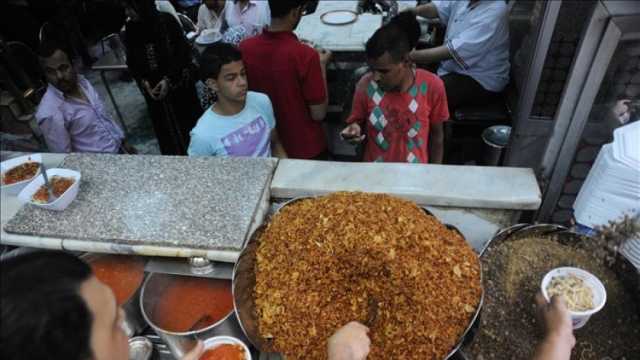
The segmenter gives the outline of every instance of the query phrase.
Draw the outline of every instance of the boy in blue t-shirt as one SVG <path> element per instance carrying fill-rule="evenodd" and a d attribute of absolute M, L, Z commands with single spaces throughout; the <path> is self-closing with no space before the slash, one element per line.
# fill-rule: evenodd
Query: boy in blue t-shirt
<path fill-rule="evenodd" d="M 232 45 L 225 43 L 216 43 L 204 51 L 200 59 L 200 67 L 201 77 L 206 86 L 217 94 L 217 99 L 210 108 L 206 110 L 190 133 L 191 139 L 188 151 L 188 156 L 233 156 L 266 157 L 273 156 L 286 159 L 286 153 L 277 136 L 275 119 L 271 101 L 267 95 L 256 92 L 248 91 L 246 74 L 240 51 Z"/>

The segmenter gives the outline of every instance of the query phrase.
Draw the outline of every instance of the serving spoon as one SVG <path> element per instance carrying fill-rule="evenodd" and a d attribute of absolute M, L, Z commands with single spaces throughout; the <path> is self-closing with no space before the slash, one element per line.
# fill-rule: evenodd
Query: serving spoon
<path fill-rule="evenodd" d="M 48 199 L 48 203 L 54 202 L 57 198 L 54 194 L 53 190 L 49 181 L 46 168 L 43 162 L 40 163 L 41 170 L 44 180 L 44 185 L 47 190 L 49 198 Z"/>

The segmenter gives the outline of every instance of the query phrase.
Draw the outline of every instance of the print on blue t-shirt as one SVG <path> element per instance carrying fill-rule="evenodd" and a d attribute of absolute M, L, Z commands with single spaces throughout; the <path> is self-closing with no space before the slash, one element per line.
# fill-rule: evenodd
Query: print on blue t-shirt
<path fill-rule="evenodd" d="M 217 115 L 212 109 L 207 109 L 191 132 L 191 139 L 188 151 L 189 156 L 234 156 L 267 157 L 271 156 L 270 141 L 271 132 L 275 127 L 275 119 L 271 102 L 265 94 L 250 91 L 247 95 L 245 107 L 240 113 L 230 116 Z"/>

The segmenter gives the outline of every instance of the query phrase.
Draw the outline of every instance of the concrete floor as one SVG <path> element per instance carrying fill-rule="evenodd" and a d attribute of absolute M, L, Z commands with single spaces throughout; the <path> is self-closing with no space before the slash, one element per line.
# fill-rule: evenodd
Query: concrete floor
<path fill-rule="evenodd" d="M 127 131 L 127 141 L 136 148 L 140 154 L 160 154 L 160 150 L 153 129 L 146 103 L 134 80 L 126 81 L 120 80 L 124 72 L 116 71 L 106 73 L 106 78 L 110 85 L 113 94 L 124 120 Z M 106 89 L 98 71 L 86 70 L 82 73 L 92 84 L 101 96 L 105 104 L 112 114 L 114 120 L 118 121 L 117 115 L 109 98 Z"/>

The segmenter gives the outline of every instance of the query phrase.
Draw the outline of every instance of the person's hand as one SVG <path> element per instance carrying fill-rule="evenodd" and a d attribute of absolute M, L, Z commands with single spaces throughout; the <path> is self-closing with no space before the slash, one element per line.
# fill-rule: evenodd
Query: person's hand
<path fill-rule="evenodd" d="M 147 80 L 142 80 L 142 84 L 144 89 L 147 93 L 152 99 L 157 100 L 153 90 Z"/>
<path fill-rule="evenodd" d="M 332 56 L 332 55 L 331 51 L 321 48 L 317 48 L 316 51 L 318 52 L 320 59 L 320 61 L 321 65 L 326 66 L 330 60 Z"/>
<path fill-rule="evenodd" d="M 365 139 L 366 135 L 361 134 L 361 127 L 356 123 L 352 123 L 341 131 L 340 135 L 343 139 L 352 144 L 357 144 L 361 142 Z"/>
<path fill-rule="evenodd" d="M 627 99 L 623 99 L 616 102 L 612 110 L 615 117 L 621 124 L 625 124 L 629 121 L 630 117 L 630 112 L 631 108 L 630 106 L 631 100 Z"/>
<path fill-rule="evenodd" d="M 204 346 L 203 342 L 199 340 L 194 348 L 182 357 L 180 360 L 198 360 L 200 357 L 204 352 Z"/>
<path fill-rule="evenodd" d="M 546 339 L 554 339 L 573 348 L 575 344 L 575 338 L 573 334 L 573 328 L 570 314 L 565 302 L 560 296 L 554 296 L 551 298 L 551 302 L 547 302 L 541 292 L 538 292 L 535 299 L 539 317 L 543 324 Z"/>
<path fill-rule="evenodd" d="M 155 100 L 163 100 L 166 96 L 168 94 L 169 86 L 168 81 L 167 79 L 163 79 L 158 83 L 152 91 L 153 92 L 155 96 Z"/>
<path fill-rule="evenodd" d="M 369 328 L 357 322 L 351 322 L 336 331 L 328 340 L 328 360 L 365 360 L 370 351 L 370 340 L 368 336 Z"/>

